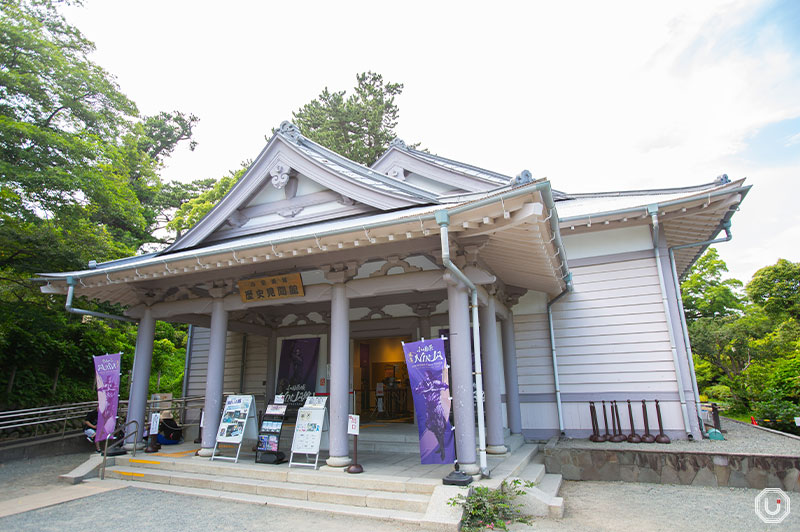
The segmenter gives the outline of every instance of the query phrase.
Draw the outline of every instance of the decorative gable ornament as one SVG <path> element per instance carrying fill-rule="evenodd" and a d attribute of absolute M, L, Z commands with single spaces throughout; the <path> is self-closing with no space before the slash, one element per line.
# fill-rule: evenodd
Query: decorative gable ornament
<path fill-rule="evenodd" d="M 280 125 L 278 132 L 293 141 L 298 141 L 302 136 L 298 127 L 294 124 L 288 121 L 283 121 Z"/>
<path fill-rule="evenodd" d="M 510 182 L 511 186 L 516 187 L 524 185 L 533 182 L 532 173 L 528 170 L 523 170 L 514 178 Z"/>
<path fill-rule="evenodd" d="M 289 173 L 291 169 L 289 166 L 281 163 L 277 163 L 269 172 L 271 178 L 271 182 L 273 186 L 277 189 L 282 189 L 286 186 L 289 181 L 290 177 Z"/>

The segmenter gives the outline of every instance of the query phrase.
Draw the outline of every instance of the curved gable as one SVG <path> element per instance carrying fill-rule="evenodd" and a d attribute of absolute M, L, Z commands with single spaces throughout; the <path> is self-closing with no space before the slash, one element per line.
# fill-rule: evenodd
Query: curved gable
<path fill-rule="evenodd" d="M 295 126 L 285 122 L 255 160 L 242 178 L 214 208 L 192 228 L 162 253 L 169 253 L 237 237 L 365 213 L 398 209 L 423 204 L 437 203 L 435 194 L 393 180 L 386 176 L 348 160 L 312 142 L 301 135 Z"/>

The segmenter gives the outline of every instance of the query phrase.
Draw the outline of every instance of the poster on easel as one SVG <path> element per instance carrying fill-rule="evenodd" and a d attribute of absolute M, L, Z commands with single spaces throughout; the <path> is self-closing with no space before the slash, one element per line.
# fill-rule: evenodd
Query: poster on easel
<path fill-rule="evenodd" d="M 290 460 L 290 466 L 308 466 L 316 469 L 319 455 L 323 432 L 327 430 L 326 421 L 326 396 L 310 396 L 303 407 L 298 410 L 292 444 Z M 306 461 L 297 463 L 294 458 L 295 454 L 306 455 Z M 315 455 L 313 464 L 308 459 L 308 455 Z"/>
<path fill-rule="evenodd" d="M 257 422 L 255 418 L 255 397 L 250 395 L 232 395 L 227 397 L 216 437 L 216 441 L 211 460 L 222 459 L 238 461 L 243 439 L 257 440 Z M 217 454 L 220 443 L 237 445 L 236 458 L 221 456 Z"/>

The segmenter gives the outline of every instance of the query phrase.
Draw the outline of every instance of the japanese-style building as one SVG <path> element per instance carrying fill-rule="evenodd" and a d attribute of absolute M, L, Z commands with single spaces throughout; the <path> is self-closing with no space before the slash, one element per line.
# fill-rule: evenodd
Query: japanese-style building
<path fill-rule="evenodd" d="M 504 430 L 537 441 L 559 434 L 585 438 L 591 431 L 588 401 L 659 399 L 666 433 L 674 438 L 702 438 L 697 412 L 699 398 L 677 286 L 678 279 L 723 230 L 730 239 L 730 220 L 750 187 L 722 176 L 711 183 L 686 188 L 582 194 L 562 193 L 523 170 L 514 178 L 413 149 L 398 140 L 369 168 L 353 162 L 303 137 L 295 126 L 285 121 L 237 184 L 201 221 L 161 252 L 104 263 L 83 271 L 42 274 L 49 281 L 41 290 L 124 305 L 126 316 L 139 320 L 128 419 L 144 420 L 156 320 L 192 324 L 185 387 L 187 395 L 205 395 L 202 453 L 212 450 L 224 394 L 254 394 L 261 410 L 278 390 L 279 354 L 286 339 L 320 338 L 314 391 L 330 395 L 330 466 L 349 464 L 347 413 L 374 410 L 377 383 L 403 390 L 405 374 L 400 342 L 445 334 L 449 340 L 451 385 L 458 457 L 462 471 L 478 473 L 480 452 L 504 453 Z M 485 449 L 476 440 L 472 338 L 479 339 L 485 414 Z M 400 403 L 384 405 L 399 411 L 412 410 L 411 401 L 398 394 Z"/>

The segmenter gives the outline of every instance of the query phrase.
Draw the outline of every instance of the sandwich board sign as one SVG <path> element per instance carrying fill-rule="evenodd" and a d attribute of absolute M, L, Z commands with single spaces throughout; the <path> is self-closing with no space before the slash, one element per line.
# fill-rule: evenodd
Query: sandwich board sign
<path fill-rule="evenodd" d="M 241 447 L 244 438 L 257 440 L 257 421 L 255 417 L 255 398 L 251 395 L 229 395 L 226 400 L 216 437 L 215 446 L 210 460 L 218 459 L 233 460 L 237 463 Z M 237 445 L 236 457 L 229 457 L 221 456 L 217 454 L 219 443 Z"/>
<path fill-rule="evenodd" d="M 316 469 L 318 461 L 321 441 L 323 432 L 327 430 L 326 415 L 326 396 L 308 396 L 305 405 L 298 410 L 290 457 L 289 466 L 309 466 Z M 302 454 L 307 456 L 305 462 L 297 462 L 293 459 L 295 454 Z M 309 455 L 315 455 L 313 464 L 308 461 Z"/>

